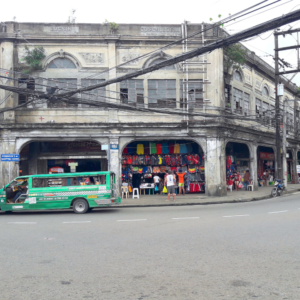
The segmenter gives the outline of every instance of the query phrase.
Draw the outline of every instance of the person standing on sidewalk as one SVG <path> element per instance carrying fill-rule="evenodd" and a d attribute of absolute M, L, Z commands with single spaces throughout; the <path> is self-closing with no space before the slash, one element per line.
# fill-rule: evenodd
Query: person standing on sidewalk
<path fill-rule="evenodd" d="M 177 173 L 178 179 L 179 195 L 181 195 L 181 192 L 184 196 L 185 194 L 184 181 L 184 177 L 186 173 L 187 172 L 182 172 L 182 169 L 179 169 L 179 172 Z"/>
<path fill-rule="evenodd" d="M 247 169 L 244 175 L 244 180 L 245 188 L 247 191 L 248 186 L 250 183 L 250 173 L 248 169 Z"/>
<path fill-rule="evenodd" d="M 165 178 L 165 183 L 167 187 L 168 199 L 165 201 L 170 201 L 170 196 L 172 192 L 173 200 L 174 202 L 175 200 L 175 188 L 176 178 L 174 174 L 173 175 L 169 169 L 168 174 Z"/>

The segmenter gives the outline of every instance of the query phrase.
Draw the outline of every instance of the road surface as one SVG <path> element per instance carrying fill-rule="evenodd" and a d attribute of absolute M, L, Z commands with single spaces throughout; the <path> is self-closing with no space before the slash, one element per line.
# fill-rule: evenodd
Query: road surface
<path fill-rule="evenodd" d="M 0 300 L 83 299 L 224 299 L 300 299 L 300 193 L 273 199 L 248 203 L 196 206 L 98 209 L 83 215 L 74 214 L 71 210 L 63 211 L 0 213 L 1 234 L 0 239 Z"/>

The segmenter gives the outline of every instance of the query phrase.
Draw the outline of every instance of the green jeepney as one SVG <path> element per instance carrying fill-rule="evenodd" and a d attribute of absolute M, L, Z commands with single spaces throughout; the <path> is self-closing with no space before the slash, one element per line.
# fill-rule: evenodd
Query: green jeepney
<path fill-rule="evenodd" d="M 5 211 L 39 210 L 58 209 L 68 209 L 72 208 L 75 213 L 84 213 L 93 208 L 100 207 L 104 207 L 119 204 L 122 200 L 116 196 L 117 187 L 115 185 L 115 174 L 111 172 L 85 172 L 83 173 L 66 173 L 54 174 L 32 175 L 18 177 L 4 187 L 0 192 L 0 210 Z"/>

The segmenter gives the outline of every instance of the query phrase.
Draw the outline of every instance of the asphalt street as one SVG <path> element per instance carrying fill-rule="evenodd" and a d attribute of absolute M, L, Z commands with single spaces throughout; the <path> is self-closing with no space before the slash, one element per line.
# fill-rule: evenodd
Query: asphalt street
<path fill-rule="evenodd" d="M 59 211 L 0 213 L 1 234 L 0 239 L 0 299 L 22 300 L 61 299 L 222 299 L 300 299 L 300 192 L 278 198 L 248 203 L 170 207 L 121 208 L 97 209 L 83 215 L 74 214 L 71 210 Z"/>

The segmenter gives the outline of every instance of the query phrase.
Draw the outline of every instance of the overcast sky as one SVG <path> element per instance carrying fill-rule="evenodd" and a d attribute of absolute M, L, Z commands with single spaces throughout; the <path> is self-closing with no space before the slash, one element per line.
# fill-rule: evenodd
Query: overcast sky
<path fill-rule="evenodd" d="M 246 1 L 238 0 L 186 0 L 182 1 L 164 0 L 139 1 L 135 0 L 119 0 L 101 1 L 87 0 L 83 1 L 73 0 L 53 0 L 46 2 L 39 0 L 30 0 L 22 1 L 18 0 L 10 1 L 6 1 L 2 0 L 0 6 L 0 22 L 12 21 L 15 16 L 17 22 L 60 22 L 65 23 L 68 19 L 71 9 L 75 9 L 76 23 L 102 23 L 106 19 L 111 22 L 122 23 L 146 23 L 179 24 L 186 20 L 194 23 L 209 22 L 210 17 L 215 21 L 219 20 L 218 15 L 222 15 L 221 19 L 240 11 L 263 0 L 250 0 Z M 230 25 L 226 29 L 232 34 L 265 21 L 282 15 L 294 10 L 300 9 L 300 0 L 279 0 L 279 2 L 260 11 L 252 14 L 254 17 L 247 16 L 245 20 L 241 22 L 237 20 Z M 272 33 L 269 32 L 243 44 L 274 66 L 272 57 L 264 57 L 267 55 L 274 55 L 274 38 Z M 297 50 L 290 50 L 280 53 L 280 56 L 296 67 L 297 61 Z M 296 43 L 297 34 L 280 40 L 280 46 L 294 45 Z M 293 81 L 300 87 L 300 75 L 297 75 Z M 300 21 L 290 24 L 296 28 L 300 28 Z M 274 2 L 275 0 L 269 0 L 264 5 Z M 287 30 L 289 26 L 285 26 L 281 29 Z M 290 75 L 285 76 L 290 78 Z"/>

